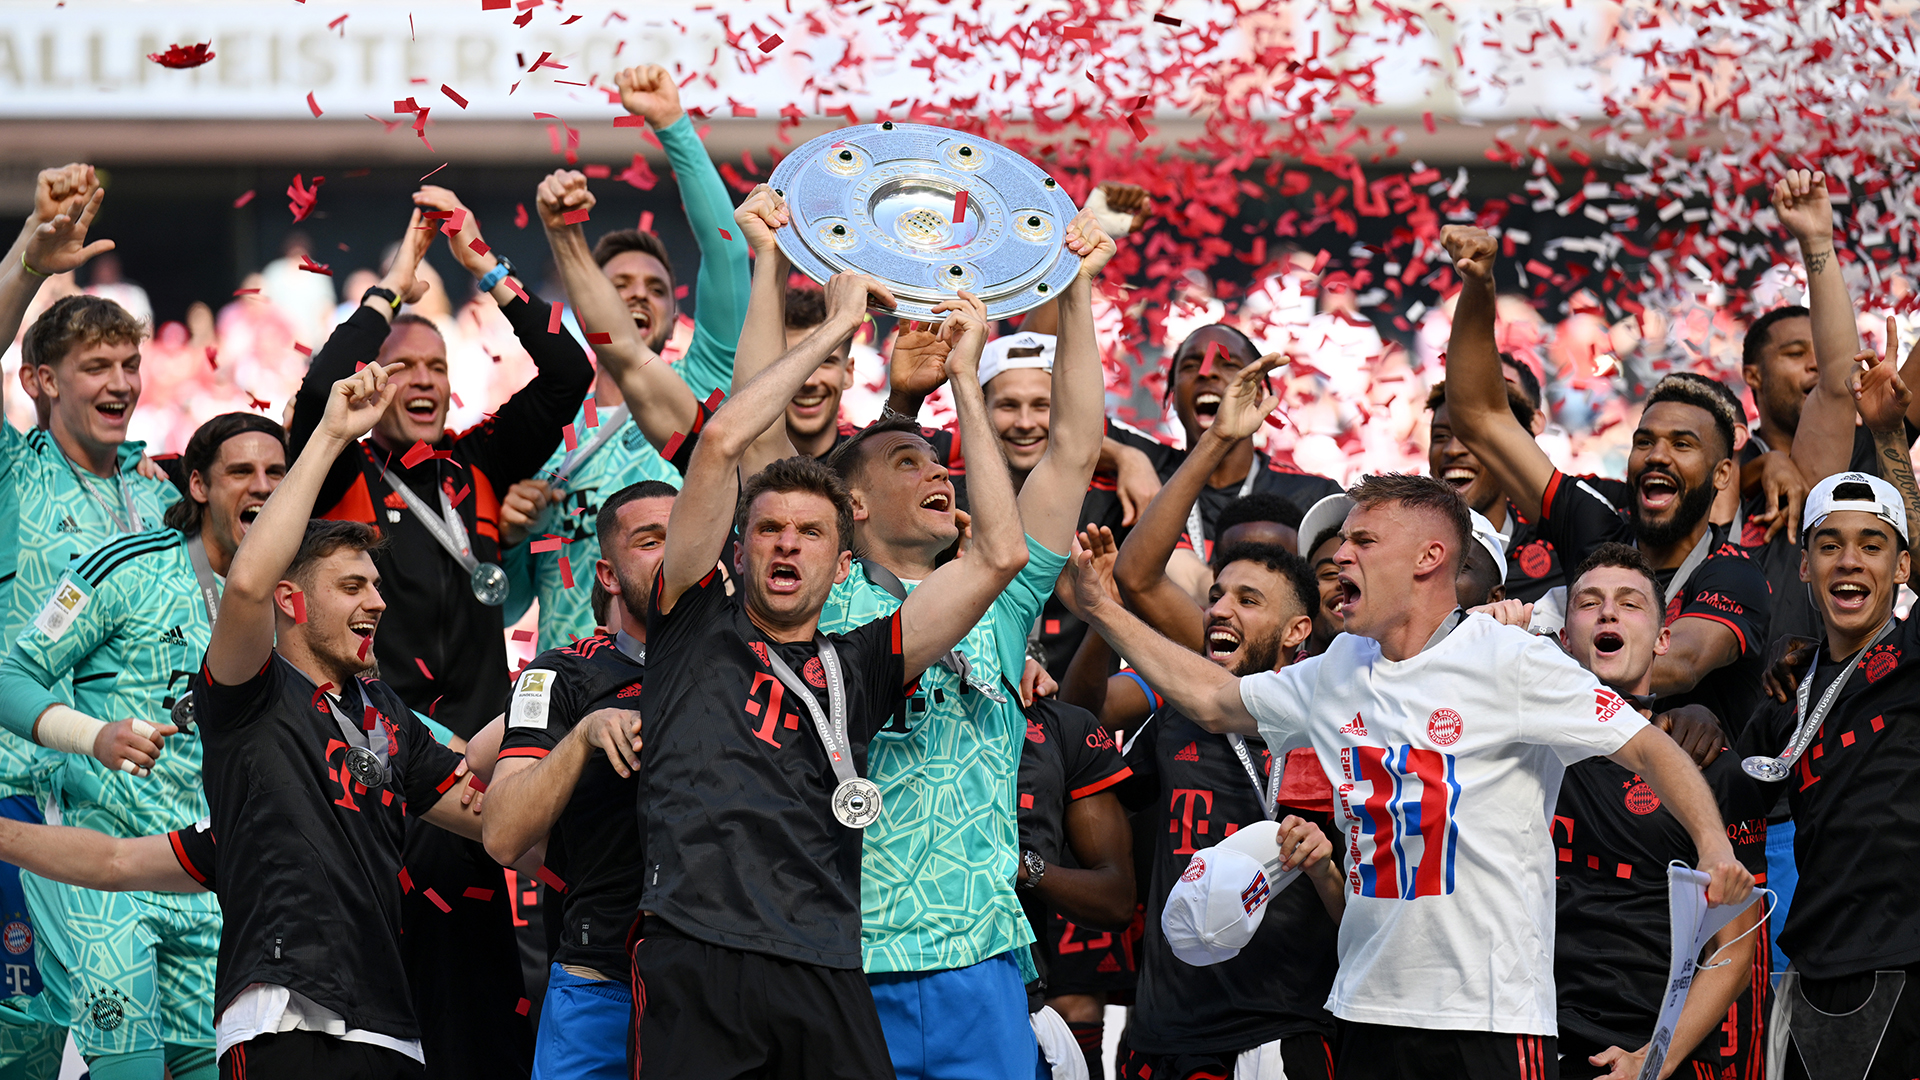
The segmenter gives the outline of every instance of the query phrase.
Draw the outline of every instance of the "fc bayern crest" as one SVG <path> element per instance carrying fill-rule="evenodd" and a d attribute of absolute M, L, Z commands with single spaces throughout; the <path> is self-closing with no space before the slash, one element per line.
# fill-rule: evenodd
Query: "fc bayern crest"
<path fill-rule="evenodd" d="M 1203 876 L 1206 870 L 1206 863 L 1204 858 L 1197 854 L 1192 859 L 1181 877 L 1183 882 L 1192 882 Z"/>
<path fill-rule="evenodd" d="M 802 676 L 809 685 L 819 689 L 826 689 L 827 683 L 822 664 L 817 656 L 808 658 L 802 669 Z"/>
<path fill-rule="evenodd" d="M 1463 718 L 1454 710 L 1443 708 L 1434 711 L 1429 718 L 1428 733 L 1430 741 L 1439 746 L 1451 746 L 1459 739 L 1463 728 Z"/>
<path fill-rule="evenodd" d="M 0 927 L 0 944 L 12 955 L 24 955 L 32 949 L 34 944 L 34 936 L 30 924 L 20 920 L 13 920 Z"/>

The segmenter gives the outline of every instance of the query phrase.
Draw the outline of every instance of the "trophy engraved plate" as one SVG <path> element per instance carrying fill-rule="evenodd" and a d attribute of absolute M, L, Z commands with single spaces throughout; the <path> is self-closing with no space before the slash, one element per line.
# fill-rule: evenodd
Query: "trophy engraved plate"
<path fill-rule="evenodd" d="M 867 273 L 888 284 L 899 302 L 896 315 L 933 322 L 932 307 L 965 289 L 982 299 L 990 318 L 1005 318 L 1047 303 L 1072 282 L 1080 262 L 1064 245 L 1066 227 L 1077 210 L 1058 182 L 1025 158 L 997 144 L 960 132 L 931 125 L 887 123 L 851 127 L 812 139 L 782 160 L 768 183 L 788 204 L 792 219 L 775 237 L 796 268 L 818 283 L 839 272 Z"/>

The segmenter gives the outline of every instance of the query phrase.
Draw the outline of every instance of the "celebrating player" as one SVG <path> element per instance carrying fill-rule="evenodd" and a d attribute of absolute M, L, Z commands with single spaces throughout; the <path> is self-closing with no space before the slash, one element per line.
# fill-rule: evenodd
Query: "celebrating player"
<path fill-rule="evenodd" d="M 1554 857 L 1541 823 L 1568 762 L 1603 753 L 1640 775 L 1689 830 L 1714 903 L 1744 902 L 1753 877 L 1735 860 L 1710 791 L 1687 755 L 1552 644 L 1456 607 L 1455 578 L 1470 538 L 1467 507 L 1452 487 L 1430 477 L 1368 476 L 1348 493 L 1355 500 L 1336 556 L 1345 629 L 1325 653 L 1271 672 L 1237 676 L 1159 636 L 1100 592 L 1087 555 L 1075 555 L 1076 583 L 1092 623 L 1179 709 L 1207 730 L 1262 736 L 1275 752 L 1311 744 L 1336 791 L 1347 845 L 1348 886 L 1340 936 L 1340 967 L 1326 1005 L 1343 1023 L 1338 1073 L 1346 1077 L 1529 1077 L 1554 1058 L 1555 1004 L 1550 963 Z"/>
<path fill-rule="evenodd" d="M 850 571 L 853 507 L 839 479 L 822 465 L 800 457 L 778 460 L 740 485 L 737 464 L 777 421 L 798 387 L 835 345 L 863 321 L 869 297 L 891 307 L 892 295 L 874 279 L 843 273 L 827 283 L 828 321 L 732 397 L 707 424 L 672 512 L 663 561 L 648 613 L 649 675 L 642 696 L 646 882 L 633 956 L 637 1030 L 634 1060 L 641 1077 L 720 1077 L 778 1068 L 782 1074 L 894 1075 L 871 995 L 860 969 L 861 830 L 882 812 L 877 788 L 863 776 L 868 741 L 905 706 L 903 698 L 920 673 L 959 643 L 1028 560 L 1017 512 L 982 515 L 966 554 L 938 569 L 892 614 L 842 635 L 817 632 L 822 604 Z M 950 302 L 942 331 L 957 358 L 977 359 L 986 328 L 966 302 Z M 716 567 L 732 528 L 739 532 L 731 597 Z"/>
<path fill-rule="evenodd" d="M 617 606 L 619 629 L 544 652 L 521 672 L 506 715 L 506 731 L 488 794 L 484 826 L 489 852 L 508 865 L 545 839 L 547 867 L 566 881 L 558 951 L 553 958 L 535 1053 L 534 1076 L 558 1078 L 590 1077 L 618 1080 L 626 1074 L 626 1031 L 631 1018 L 630 965 L 624 942 L 639 910 L 644 867 L 638 818 L 639 699 L 646 669 L 646 603 L 661 562 L 675 490 L 653 479 L 617 491 L 602 504 L 596 522 L 602 555 L 596 566 L 597 580 Z"/>
<path fill-rule="evenodd" d="M 249 413 L 228 413 L 200 426 L 183 454 L 190 495 L 167 510 L 164 527 L 116 538 L 82 557 L 68 570 L 0 667 L 0 724 L 41 745 L 96 761 L 67 760 L 56 770 L 55 796 L 63 821 L 127 839 L 182 828 L 205 816 L 199 741 L 192 736 L 188 681 L 205 650 L 217 610 L 220 582 L 255 515 L 286 472 L 284 434 L 277 422 Z M 33 900 L 56 899 L 53 910 L 37 912 L 38 945 L 57 966 L 78 1049 L 101 1076 L 159 1079 L 169 1069 L 177 1076 L 214 1072 L 213 984 L 221 915 L 214 897 L 107 893 L 47 884 L 35 888 Z M 56 690 L 71 678 L 73 707 L 62 701 Z"/>
<path fill-rule="evenodd" d="M 1510 409 L 1494 343 L 1494 292 L 1492 272 L 1497 244 L 1486 232 L 1472 227 L 1447 226 L 1442 237 L 1464 281 L 1450 339 L 1447 399 L 1453 433 L 1499 481 L 1517 512 L 1553 544 L 1564 565 L 1579 565 L 1600 542 L 1633 542 L 1663 577 L 1662 606 L 1673 638 L 1669 651 L 1655 661 L 1653 687 L 1663 710 L 1694 701 L 1704 705 L 1737 733 L 1758 702 L 1764 635 L 1770 615 L 1766 583 L 1747 555 L 1708 519 L 1716 492 L 1734 483 L 1733 410 L 1718 395 L 1684 379 L 1668 378 L 1654 387 L 1635 433 L 1627 470 L 1631 504 L 1629 521 L 1623 521 L 1611 502 L 1584 482 L 1562 475 Z"/>
<path fill-rule="evenodd" d="M 1600 756 L 1568 766 L 1553 814 L 1554 841 L 1560 857 L 1554 954 L 1562 1077 L 1628 1080 L 1639 1075 L 1664 995 L 1671 952 L 1667 867 L 1692 851 L 1686 830 L 1637 774 Z M 1768 951 L 1755 939 L 1765 906 L 1755 902 L 1715 935 L 1709 948 L 1715 965 L 1698 970 L 1664 1056 L 1667 1066 L 1660 1074 L 1712 1080 L 1731 1067 L 1741 1076 L 1760 1075 L 1769 978 Z M 1654 658 L 1668 648 L 1671 632 L 1661 624 L 1656 573 L 1639 552 L 1623 544 L 1607 544 L 1595 550 L 1573 577 L 1562 640 L 1570 655 L 1616 692 L 1637 700 L 1649 694 Z M 1758 881 L 1767 874 L 1765 817 L 1771 805 L 1732 754 L 1718 752 L 1717 730 L 1713 757 L 1700 771 L 1718 803 L 1734 853 Z"/>
<path fill-rule="evenodd" d="M 385 683 L 364 676 L 386 605 L 370 549 L 378 542 L 372 529 L 356 522 L 307 521 L 334 461 L 382 418 L 403 389 L 398 363 L 374 364 L 335 384 L 307 446 L 260 512 L 233 559 L 203 667 L 194 678 L 195 716 L 205 742 L 204 782 L 223 861 L 217 887 L 223 918 L 215 1011 L 223 1073 L 298 1076 L 409 1076 L 424 1059 L 398 940 L 402 891 L 410 886 L 400 858 L 405 814 L 478 840 L 479 821 L 462 807 L 464 762 L 438 743 Z"/>

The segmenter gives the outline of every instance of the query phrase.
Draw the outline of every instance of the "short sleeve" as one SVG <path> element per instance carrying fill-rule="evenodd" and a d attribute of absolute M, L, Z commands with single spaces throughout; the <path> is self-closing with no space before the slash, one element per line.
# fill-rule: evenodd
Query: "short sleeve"
<path fill-rule="evenodd" d="M 662 614 L 658 606 L 664 587 L 664 573 L 656 571 L 654 586 L 649 593 L 647 608 L 648 638 L 650 648 L 656 653 L 673 647 L 677 638 L 689 633 L 699 633 L 699 627 L 708 621 L 720 617 L 726 602 L 725 590 L 720 569 L 716 566 L 701 580 L 685 590 L 675 601 L 671 611 Z"/>
<path fill-rule="evenodd" d="M 841 657 L 843 669 L 851 666 L 853 677 L 849 679 L 849 691 L 860 695 L 859 707 L 851 710 L 850 723 L 864 721 L 857 733 L 860 740 L 865 741 L 891 720 L 898 705 L 907 694 L 900 614 L 897 608 L 893 613 L 864 624 L 845 634 L 832 635 Z"/>
<path fill-rule="evenodd" d="M 1714 557 L 1704 562 L 1687 583 L 1687 596 L 1675 618 L 1702 618 L 1725 626 L 1735 633 L 1743 656 L 1751 655 L 1765 645 L 1771 605 L 1767 581 L 1745 552 L 1730 545 L 1724 545 Z"/>
<path fill-rule="evenodd" d="M 208 822 L 203 820 L 189 827 L 168 833 L 167 838 L 173 853 L 182 870 L 194 881 L 208 890 L 215 890 L 216 853 L 214 840 Z"/>
<path fill-rule="evenodd" d="M 1318 670 L 1325 656 L 1316 656 L 1274 671 L 1256 673 L 1239 679 L 1239 689 L 1243 703 L 1256 720 L 1260 736 L 1276 755 L 1293 748 L 1310 744 L 1308 727 Z"/>
<path fill-rule="evenodd" d="M 1039 698 L 1035 703 L 1036 709 L 1045 706 L 1053 711 L 1063 759 L 1067 796 L 1070 801 L 1086 798 L 1111 788 L 1128 778 L 1130 770 L 1110 735 L 1090 711 L 1074 706 Z"/>
<path fill-rule="evenodd" d="M 456 770 L 464 758 L 435 739 L 409 708 L 402 707 L 397 717 L 390 717 L 400 731 L 401 749 L 404 759 L 401 786 L 409 814 L 419 816 L 432 808 L 458 781 Z"/>
<path fill-rule="evenodd" d="M 1564 474 L 1556 470 L 1550 478 L 1542 494 L 1542 519 L 1539 525 L 1540 537 L 1552 544 L 1568 571 L 1580 565 L 1596 547 L 1610 541 L 1632 543 L 1631 530 L 1610 501 L 1584 479 Z"/>
<path fill-rule="evenodd" d="M 516 757 L 536 759 L 546 757 L 571 727 L 568 718 L 572 717 L 569 695 L 570 688 L 549 654 L 535 659 L 517 678 L 506 711 L 506 727 L 498 756 L 502 760 Z"/>
<path fill-rule="evenodd" d="M 275 665 L 276 654 L 271 654 L 256 674 L 243 683 L 229 686 L 214 682 L 203 660 L 200 670 L 194 677 L 191 685 L 194 698 L 195 724 L 213 728 L 230 728 L 238 726 L 243 719 L 255 721 L 265 714 L 265 709 L 258 707 L 276 691 L 276 684 L 282 676 Z"/>
<path fill-rule="evenodd" d="M 1547 638 L 1531 637 L 1517 656 L 1510 677 L 1518 681 L 1515 695 L 1517 726 L 1523 741 L 1554 749 L 1564 766 L 1589 758 L 1613 754 L 1648 724 L 1626 700 L 1608 688 Z"/>

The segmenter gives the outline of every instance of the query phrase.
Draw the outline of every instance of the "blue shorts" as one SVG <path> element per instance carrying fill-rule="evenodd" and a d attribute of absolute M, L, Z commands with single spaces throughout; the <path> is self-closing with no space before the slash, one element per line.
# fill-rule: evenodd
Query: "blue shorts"
<path fill-rule="evenodd" d="M 634 1004 L 630 988 L 617 981 L 594 981 L 575 976 L 554 962 L 551 967 L 537 1035 L 532 1080 L 627 1080 L 627 1042 Z"/>
<path fill-rule="evenodd" d="M 1039 1050 L 1027 1009 L 1027 994 L 1013 953 L 1003 953 L 966 968 L 931 972 L 869 974 L 868 981 L 898 1080 L 938 1077 L 942 1080 L 1003 1080 L 1035 1076 Z"/>

